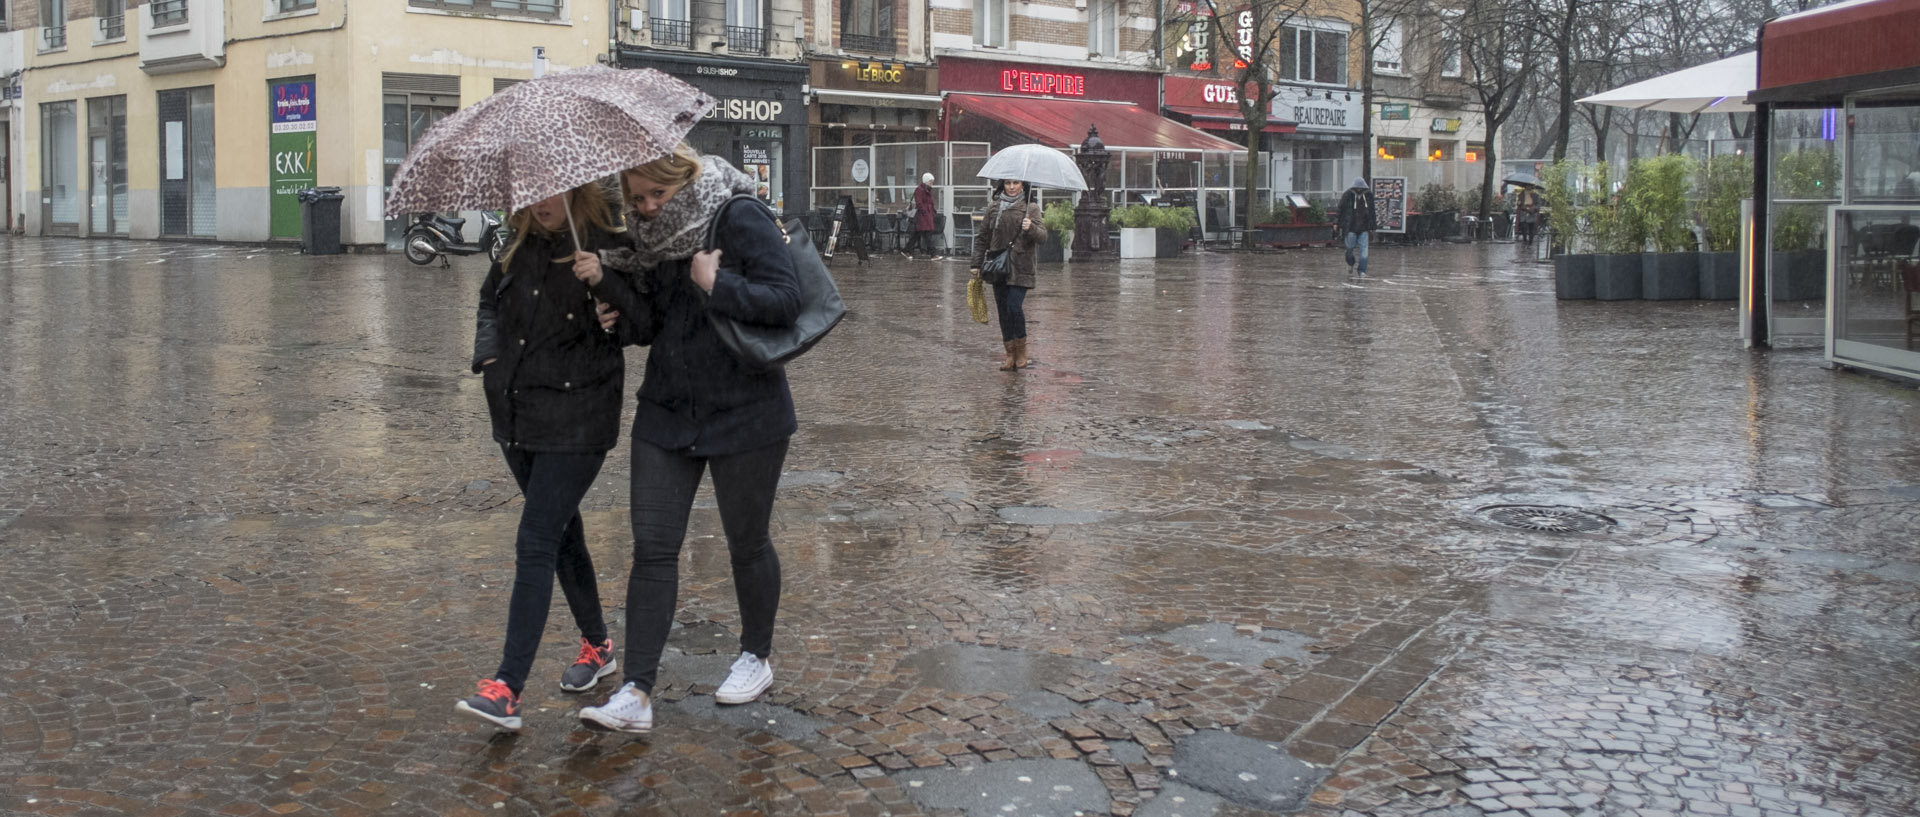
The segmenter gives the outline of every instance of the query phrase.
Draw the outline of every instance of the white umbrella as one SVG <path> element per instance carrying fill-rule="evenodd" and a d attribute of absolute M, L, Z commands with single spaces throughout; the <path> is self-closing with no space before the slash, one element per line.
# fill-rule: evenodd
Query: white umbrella
<path fill-rule="evenodd" d="M 976 175 L 989 179 L 1019 180 L 1035 187 L 1079 191 L 1086 191 L 1088 187 L 1081 172 L 1071 158 L 1059 150 L 1036 144 L 1022 144 L 1005 148 L 991 156 L 982 166 Z"/>
<path fill-rule="evenodd" d="M 1580 99 L 1578 102 L 1634 109 L 1683 113 L 1725 113 L 1752 112 L 1755 108 L 1746 102 L 1747 95 L 1756 88 L 1757 80 L 1757 52 L 1748 52 L 1653 78 Z"/>

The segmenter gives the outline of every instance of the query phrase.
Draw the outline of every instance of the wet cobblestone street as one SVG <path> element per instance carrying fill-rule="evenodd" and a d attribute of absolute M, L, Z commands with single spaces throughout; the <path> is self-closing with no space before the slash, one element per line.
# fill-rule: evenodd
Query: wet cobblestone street
<path fill-rule="evenodd" d="M 790 372 L 800 418 L 773 520 L 786 580 L 768 696 L 745 707 L 715 707 L 712 695 L 737 650 L 735 597 L 711 492 L 703 487 L 683 560 L 680 617 L 662 669 L 657 730 L 641 738 L 581 730 L 575 713 L 613 689 L 568 696 L 554 684 L 578 645 L 564 611 L 551 617 L 516 737 L 481 728 L 451 709 L 498 662 L 520 499 L 489 432 L 479 378 L 466 373 L 480 260 L 418 269 L 396 255 L 302 256 L 280 248 L 0 237 L 0 793 L 4 815 L 991 815 L 1507 817 L 1891 817 L 1920 811 L 1920 393 L 1912 385 L 1826 368 L 1815 350 L 1741 350 L 1731 302 L 1554 301 L 1551 270 L 1502 245 L 1376 248 L 1370 278 L 1349 279 L 1337 252 L 1185 253 L 1180 259 L 1043 267 L 1028 303 L 1033 369 L 998 372 L 998 330 L 967 318 L 964 262 L 835 259 L 850 316 Z M 585 524 L 618 640 L 630 555 L 624 439 L 586 500 Z M 1499 506 L 1525 506 L 1542 527 L 1593 519 L 1590 533 L 1502 526 Z M 644 354 L 630 350 L 628 386 L 638 385 Z"/>

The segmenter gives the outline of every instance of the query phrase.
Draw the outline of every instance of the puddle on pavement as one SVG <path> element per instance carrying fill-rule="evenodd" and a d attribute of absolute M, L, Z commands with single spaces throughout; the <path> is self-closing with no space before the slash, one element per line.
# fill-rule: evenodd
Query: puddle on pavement
<path fill-rule="evenodd" d="M 824 446 L 847 445 L 878 441 L 904 441 L 917 439 L 918 435 L 908 430 L 890 426 L 855 424 L 827 424 L 821 425 L 809 424 L 804 427 L 804 431 L 810 441 Z"/>
<path fill-rule="evenodd" d="M 900 662 L 900 667 L 917 672 L 919 685 L 966 694 L 1039 692 L 1049 687 L 1069 685 L 1076 676 L 1087 676 L 1103 670 L 1096 662 L 1056 655 L 962 644 L 952 644 L 919 651 L 909 655 Z"/>
<path fill-rule="evenodd" d="M 1057 693 L 1042 691 L 1033 691 L 1020 694 L 1005 703 L 1012 708 L 1042 721 L 1072 716 L 1082 710 L 1082 706 L 1068 698 Z"/>
<path fill-rule="evenodd" d="M 831 722 L 784 707 L 757 701 L 746 704 L 720 706 L 711 695 L 694 695 L 677 701 L 660 703 L 663 710 L 677 710 L 694 719 L 723 723 L 744 729 L 768 733 L 792 742 L 818 740 L 820 730 L 833 726 Z M 714 676 L 710 683 L 724 676 Z"/>
<path fill-rule="evenodd" d="M 1169 782 L 1133 812 L 1133 817 L 1212 817 L 1226 801 L 1220 797 L 1180 783 Z"/>
<path fill-rule="evenodd" d="M 964 769 L 936 769 L 901 771 L 891 776 L 900 790 L 925 810 L 954 809 L 970 817 L 1069 817 L 1106 813 L 1110 804 L 1108 790 L 1085 763 L 1067 760 L 1021 760 L 992 763 Z"/>
<path fill-rule="evenodd" d="M 1305 665 L 1312 662 L 1314 656 L 1307 649 L 1308 645 L 1317 643 L 1320 639 L 1281 629 L 1263 629 L 1257 634 L 1238 631 L 1234 625 L 1221 622 L 1208 622 L 1183 626 L 1152 636 L 1156 640 L 1175 644 L 1208 659 L 1246 665 L 1260 665 L 1271 659 L 1285 659 Z M 1127 640 L 1138 642 L 1146 639 L 1134 637 Z"/>
<path fill-rule="evenodd" d="M 1079 510 L 1045 507 L 1030 507 L 1017 506 L 996 509 L 997 514 L 1008 523 L 1036 526 L 1091 524 L 1110 520 L 1119 515 L 1115 512 L 1109 511 Z"/>
<path fill-rule="evenodd" d="M 1276 744 L 1215 730 L 1195 732 L 1176 743 L 1169 778 L 1247 807 L 1276 812 L 1291 812 L 1304 805 L 1307 797 L 1327 774 L 1325 769 L 1298 760 Z"/>

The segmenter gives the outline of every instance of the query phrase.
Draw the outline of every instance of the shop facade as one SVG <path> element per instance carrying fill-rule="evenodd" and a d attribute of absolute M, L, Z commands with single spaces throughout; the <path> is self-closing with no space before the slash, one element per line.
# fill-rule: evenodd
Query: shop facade
<path fill-rule="evenodd" d="M 688 134 L 687 142 L 703 153 L 722 157 L 758 180 L 760 196 L 780 212 L 802 209 L 807 200 L 809 184 L 806 154 L 808 145 L 808 66 L 797 63 L 716 58 L 664 51 L 644 50 L 621 45 L 618 60 L 622 68 L 651 68 L 677 77 L 715 96 L 717 107 Z"/>
<path fill-rule="evenodd" d="M 932 140 L 938 127 L 940 103 L 938 71 L 934 66 L 873 59 L 824 57 L 809 62 L 807 119 L 811 143 L 815 148 Z"/>

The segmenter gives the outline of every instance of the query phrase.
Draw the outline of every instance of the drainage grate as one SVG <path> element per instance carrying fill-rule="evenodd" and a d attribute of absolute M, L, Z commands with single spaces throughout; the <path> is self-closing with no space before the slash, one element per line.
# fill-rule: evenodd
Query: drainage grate
<path fill-rule="evenodd" d="M 1561 533 L 1590 533 L 1604 530 L 1617 525 L 1613 519 L 1599 514 L 1570 507 L 1534 505 L 1495 505 L 1481 508 L 1475 513 L 1484 520 L 1506 527 L 1538 532 Z"/>

